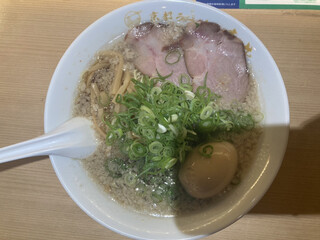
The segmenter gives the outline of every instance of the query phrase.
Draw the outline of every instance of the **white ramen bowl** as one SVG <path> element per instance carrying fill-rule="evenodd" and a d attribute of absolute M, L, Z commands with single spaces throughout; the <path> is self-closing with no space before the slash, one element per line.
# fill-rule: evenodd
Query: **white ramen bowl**
<path fill-rule="evenodd" d="M 53 167 L 61 183 L 72 199 L 91 217 L 104 226 L 119 233 L 132 238 L 147 239 L 193 239 L 203 237 L 218 231 L 233 223 L 250 210 L 261 198 L 270 186 L 278 171 L 286 148 L 289 126 L 289 109 L 286 91 L 281 75 L 273 59 L 263 44 L 248 28 L 232 17 L 222 11 L 201 3 L 181 1 L 145 1 L 125 6 L 109 13 L 95 22 L 79 35 L 64 54 L 55 71 L 48 91 L 45 108 L 45 132 L 48 132 L 72 117 L 72 108 L 77 86 L 82 74 L 88 67 L 96 52 L 108 42 L 128 31 L 130 23 L 143 22 L 153 19 L 165 20 L 166 16 L 175 20 L 183 21 L 191 18 L 211 21 L 219 24 L 226 29 L 236 29 L 237 35 L 245 44 L 250 43 L 252 50 L 248 59 L 258 82 L 264 120 L 265 130 L 260 142 L 257 156 L 251 166 L 247 168 L 244 177 L 239 185 L 205 211 L 199 211 L 182 217 L 154 217 L 135 212 L 120 205 L 114 201 L 89 177 L 79 161 L 68 158 L 56 156 L 50 156 Z"/>

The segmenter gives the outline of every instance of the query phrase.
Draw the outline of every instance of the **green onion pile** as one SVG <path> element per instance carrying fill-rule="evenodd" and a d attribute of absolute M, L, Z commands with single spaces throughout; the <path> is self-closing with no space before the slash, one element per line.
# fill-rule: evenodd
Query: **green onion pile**
<path fill-rule="evenodd" d="M 196 92 L 192 92 L 192 83 L 190 77 L 186 75 L 181 75 L 179 86 L 165 80 L 171 75 L 166 76 L 162 76 L 158 73 L 158 77 L 151 78 L 144 76 L 139 79 L 131 79 L 135 86 L 135 91 L 131 93 L 116 96 L 116 102 L 126 107 L 125 111 L 114 114 L 113 118 L 104 122 L 108 125 L 108 129 L 106 140 L 107 145 L 117 145 L 126 157 L 138 167 L 138 176 L 151 175 L 162 173 L 178 164 L 183 163 L 188 152 L 194 147 L 217 136 L 220 132 L 226 132 L 248 130 L 253 128 L 255 123 L 251 115 L 243 112 L 235 112 L 231 110 L 220 109 L 217 104 L 221 98 L 204 85 L 197 88 Z M 110 162 L 117 162 L 119 159 L 113 160 L 111 158 Z M 212 151 L 206 148 L 207 155 Z"/>

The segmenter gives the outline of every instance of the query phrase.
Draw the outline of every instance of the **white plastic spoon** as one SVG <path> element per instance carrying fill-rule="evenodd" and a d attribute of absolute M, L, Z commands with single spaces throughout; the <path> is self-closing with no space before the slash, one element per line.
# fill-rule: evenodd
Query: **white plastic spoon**
<path fill-rule="evenodd" d="M 77 117 L 71 119 L 58 127 L 54 130 L 48 133 L 36 138 L 23 142 L 2 148 L 0 148 L 0 163 L 8 162 L 10 161 L 33 156 L 54 155 L 58 155 L 73 158 L 83 159 L 83 158 L 87 157 L 94 152 L 98 144 L 92 122 L 85 118 Z"/>

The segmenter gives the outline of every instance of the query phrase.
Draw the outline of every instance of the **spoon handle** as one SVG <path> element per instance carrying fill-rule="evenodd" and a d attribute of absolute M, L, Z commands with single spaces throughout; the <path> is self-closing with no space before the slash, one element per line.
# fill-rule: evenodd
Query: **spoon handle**
<path fill-rule="evenodd" d="M 61 133 L 52 132 L 20 143 L 5 147 L 0 149 L 0 163 L 2 163 L 18 159 L 34 156 L 48 155 L 57 153 L 67 147 L 67 141 L 66 143 L 67 138 L 63 138 L 65 134 Z"/>
<path fill-rule="evenodd" d="M 94 132 L 89 124 L 83 120 L 79 121 L 80 119 L 74 118 L 50 132 L 41 136 L 26 141 L 2 148 L 0 148 L 0 164 L 6 162 L 23 158 L 35 156 L 52 155 L 57 155 L 75 158 L 84 158 L 93 152 L 96 147 L 96 138 Z"/>

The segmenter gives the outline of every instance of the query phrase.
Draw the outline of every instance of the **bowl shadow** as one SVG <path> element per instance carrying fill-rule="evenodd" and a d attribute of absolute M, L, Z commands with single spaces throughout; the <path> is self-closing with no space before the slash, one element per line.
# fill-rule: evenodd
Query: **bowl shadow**
<path fill-rule="evenodd" d="M 297 129 L 291 128 L 290 130 L 287 149 L 283 161 L 282 165 L 273 183 L 265 195 L 253 209 L 248 214 L 287 214 L 291 215 L 308 214 L 320 214 L 320 189 L 319 185 L 320 181 L 320 113 L 317 116 L 305 122 L 301 128 Z"/>
<path fill-rule="evenodd" d="M 15 168 L 21 166 L 28 164 L 45 159 L 48 159 L 48 156 L 39 156 L 35 157 L 31 157 L 17 160 L 15 160 L 8 162 L 0 164 L 0 172 L 1 172 Z"/>
<path fill-rule="evenodd" d="M 320 181 L 320 114 L 304 123 L 302 128 L 290 128 L 288 143 L 286 152 L 281 166 L 275 179 L 266 193 L 253 209 L 251 209 L 248 214 L 285 214 L 289 215 L 310 214 L 320 214 L 320 189 L 319 185 Z M 176 226 L 183 231 L 186 229 L 186 222 L 178 217 L 175 220 Z M 186 232 L 191 238 L 201 233 L 201 228 L 198 232 Z M 280 132 L 282 126 L 278 126 Z"/>

